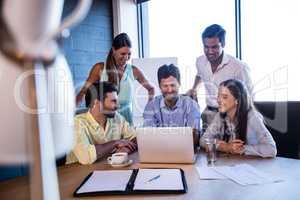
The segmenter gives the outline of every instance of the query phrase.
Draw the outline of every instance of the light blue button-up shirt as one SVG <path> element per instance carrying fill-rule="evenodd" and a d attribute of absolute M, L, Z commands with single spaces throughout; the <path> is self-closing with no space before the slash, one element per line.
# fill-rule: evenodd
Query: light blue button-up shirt
<path fill-rule="evenodd" d="M 148 102 L 146 106 L 143 114 L 144 120 L 144 126 L 147 127 L 191 127 L 200 130 L 200 113 L 199 106 L 196 101 L 187 96 L 180 95 L 174 107 L 170 108 L 166 105 L 164 99 L 162 95 L 155 97 L 152 101 Z"/>

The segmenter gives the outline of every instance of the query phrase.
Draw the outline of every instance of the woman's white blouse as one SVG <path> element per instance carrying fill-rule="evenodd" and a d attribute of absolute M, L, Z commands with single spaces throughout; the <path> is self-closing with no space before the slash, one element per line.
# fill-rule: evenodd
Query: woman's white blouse
<path fill-rule="evenodd" d="M 253 155 L 263 157 L 275 157 L 277 153 L 275 142 L 272 136 L 264 124 L 263 120 L 263 116 L 258 112 L 253 109 L 248 112 L 247 131 L 247 142 L 245 145 L 244 151 L 242 153 L 246 155 Z M 212 137 L 221 138 L 222 140 L 224 133 L 224 119 L 218 113 L 201 138 L 200 141 L 201 146 L 205 146 L 205 138 Z M 229 122 L 228 118 L 224 118 L 227 124 L 231 129 L 233 136 L 236 137 L 236 134 L 234 130 L 235 125 Z"/>

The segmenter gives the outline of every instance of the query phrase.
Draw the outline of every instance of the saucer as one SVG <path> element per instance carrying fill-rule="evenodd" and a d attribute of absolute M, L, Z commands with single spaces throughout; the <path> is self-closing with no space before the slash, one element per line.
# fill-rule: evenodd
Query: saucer
<path fill-rule="evenodd" d="M 119 164 L 112 164 L 108 162 L 108 164 L 114 168 L 120 168 L 128 166 L 132 164 L 133 162 L 133 160 L 129 160 L 125 163 Z"/>

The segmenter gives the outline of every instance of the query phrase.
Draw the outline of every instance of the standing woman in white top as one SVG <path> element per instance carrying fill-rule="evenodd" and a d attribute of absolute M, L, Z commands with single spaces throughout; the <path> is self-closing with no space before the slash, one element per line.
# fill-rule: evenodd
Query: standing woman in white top
<path fill-rule="evenodd" d="M 134 95 L 133 92 L 133 83 L 136 79 L 148 92 L 148 100 L 152 99 L 154 95 L 154 88 L 148 81 L 140 70 L 135 66 L 129 64 L 126 62 L 130 59 L 131 53 L 131 49 L 132 45 L 129 36 L 125 33 L 121 33 L 114 38 L 111 49 L 108 55 L 105 63 L 101 62 L 94 65 L 90 72 L 89 76 L 84 85 L 76 97 L 76 104 L 79 104 L 81 100 L 87 91 L 87 88 L 96 81 L 107 81 L 113 83 L 118 89 L 118 93 L 119 107 L 118 112 L 125 117 L 125 118 L 131 125 L 133 124 L 132 117 L 132 100 Z"/>
<path fill-rule="evenodd" d="M 252 98 L 250 98 L 242 82 L 233 79 L 229 79 L 221 83 L 219 88 L 218 97 L 219 112 L 211 123 L 202 137 L 200 142 L 202 147 L 206 148 L 205 141 L 206 138 L 212 137 L 217 139 L 217 150 L 223 152 L 235 154 L 253 155 L 263 157 L 276 157 L 277 152 L 275 143 L 270 133 L 267 129 L 264 124 L 262 115 L 254 109 L 252 102 Z"/>

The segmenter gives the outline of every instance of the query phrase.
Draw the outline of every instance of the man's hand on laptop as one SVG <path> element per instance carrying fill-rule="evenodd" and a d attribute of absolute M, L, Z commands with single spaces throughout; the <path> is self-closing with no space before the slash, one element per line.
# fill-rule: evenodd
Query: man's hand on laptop
<path fill-rule="evenodd" d="M 117 140 L 114 145 L 117 150 L 115 151 L 120 152 L 122 151 L 120 150 L 124 150 L 121 152 L 125 152 L 124 151 L 129 153 L 135 151 L 137 148 L 137 144 L 131 141 L 126 140 L 124 139 L 120 139 L 122 140 Z"/>

